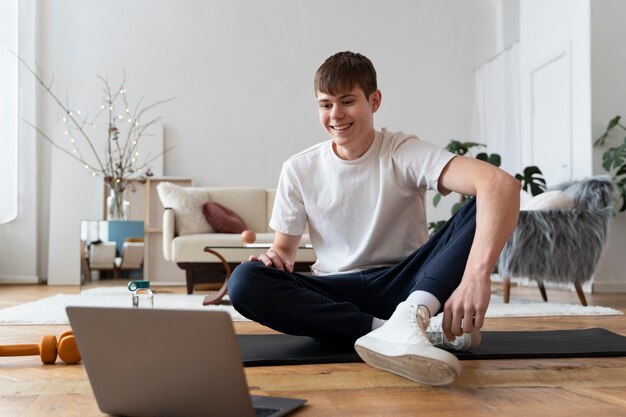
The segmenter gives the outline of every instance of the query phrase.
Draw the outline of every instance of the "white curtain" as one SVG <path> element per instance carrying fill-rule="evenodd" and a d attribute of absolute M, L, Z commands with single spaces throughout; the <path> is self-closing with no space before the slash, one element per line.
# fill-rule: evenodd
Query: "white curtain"
<path fill-rule="evenodd" d="M 521 172 L 520 153 L 520 81 L 519 58 L 519 44 L 515 43 L 475 70 L 475 83 L 476 89 L 475 114 L 477 125 L 477 134 L 476 141 L 487 145 L 488 153 L 498 153 L 502 159 L 501 168 L 512 174 Z"/>
<path fill-rule="evenodd" d="M 18 212 L 18 67 L 18 59 L 8 51 L 18 52 L 18 0 L 7 1 L 3 0 L 0 4 L 0 137 L 0 224 L 8 223 L 16 219 Z"/>

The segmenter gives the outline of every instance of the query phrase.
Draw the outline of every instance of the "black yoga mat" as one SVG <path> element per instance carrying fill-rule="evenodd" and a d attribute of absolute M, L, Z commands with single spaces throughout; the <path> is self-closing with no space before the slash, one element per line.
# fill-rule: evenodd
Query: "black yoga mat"
<path fill-rule="evenodd" d="M 453 352 L 460 360 L 485 359 L 555 358 L 626 356 L 626 338 L 601 328 L 578 330 L 530 331 L 490 331 L 482 332 L 482 343 L 477 349 L 467 352 Z M 335 346 L 322 343 L 309 337 L 280 334 L 268 334 L 264 335 L 238 335 L 238 339 L 244 366 L 266 366 L 335 363 L 362 362 L 351 346 Z"/>

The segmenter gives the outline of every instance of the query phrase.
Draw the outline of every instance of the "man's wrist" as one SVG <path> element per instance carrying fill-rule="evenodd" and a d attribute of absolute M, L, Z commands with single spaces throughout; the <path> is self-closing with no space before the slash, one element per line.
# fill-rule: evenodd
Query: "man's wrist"
<path fill-rule="evenodd" d="M 491 283 L 491 275 L 493 271 L 493 266 L 489 266 L 485 264 L 481 266 L 467 266 L 465 272 L 465 276 L 473 281 L 478 282 Z"/>

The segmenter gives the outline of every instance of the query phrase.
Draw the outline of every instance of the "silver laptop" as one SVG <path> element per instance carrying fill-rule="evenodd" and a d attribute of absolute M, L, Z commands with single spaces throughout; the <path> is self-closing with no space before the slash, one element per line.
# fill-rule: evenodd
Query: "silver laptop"
<path fill-rule="evenodd" d="M 229 315 L 225 312 L 79 307 L 70 307 L 66 309 L 78 347 L 100 410 L 113 415 L 158 417 L 201 416 L 227 417 L 283 416 L 304 404 L 306 400 L 272 397 L 250 396 L 233 326 Z"/>

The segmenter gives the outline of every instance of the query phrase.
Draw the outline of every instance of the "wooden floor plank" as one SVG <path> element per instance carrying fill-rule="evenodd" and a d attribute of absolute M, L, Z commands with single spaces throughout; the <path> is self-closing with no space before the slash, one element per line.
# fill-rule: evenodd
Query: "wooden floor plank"
<path fill-rule="evenodd" d="M 579 388 L 568 388 L 568 391 L 596 400 L 600 400 L 606 403 L 609 403 L 626 409 L 626 395 L 624 395 L 626 388 L 626 381 L 622 381 L 622 383 L 612 387 L 605 387 L 597 388 L 599 387 Z"/>
<path fill-rule="evenodd" d="M 308 405 L 293 415 L 298 416 L 402 416 L 435 415 L 439 417 L 478 416 L 568 416 L 626 416 L 626 357 L 608 358 L 534 359 L 462 361 L 463 372 L 458 380 L 448 387 L 432 387 L 420 385 L 392 374 L 358 363 L 245 368 L 246 374 L 252 393 L 307 398 Z M 0 358 L 0 417 L 48 416 L 100 416 L 83 365 L 42 365 L 37 356 Z M 486 320 L 484 330 L 545 330 L 602 327 L 626 336 L 626 318 L 622 316 L 576 316 L 572 317 L 493 318 Z M 0 344 L 37 343 L 44 333 L 58 335 L 69 327 L 65 325 L 0 325 Z M 76 287 L 0 286 L 0 307 L 14 305 L 59 293 L 77 293 Z M 625 311 L 626 296 L 622 294 L 591 294 L 587 297 L 590 304 L 609 306 Z M 238 334 L 268 333 L 273 331 L 254 323 L 234 323 Z M 548 290 L 550 301 L 578 303 L 575 292 Z M 516 287 L 511 295 L 540 300 L 538 289 Z M 494 297 L 500 296 L 496 285 Z"/>

